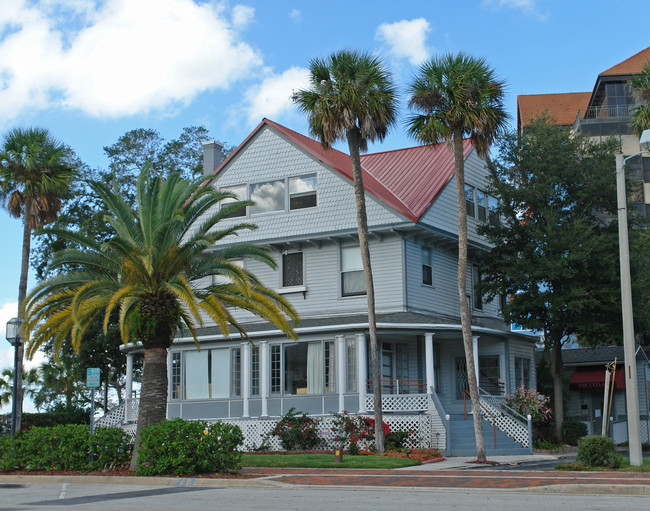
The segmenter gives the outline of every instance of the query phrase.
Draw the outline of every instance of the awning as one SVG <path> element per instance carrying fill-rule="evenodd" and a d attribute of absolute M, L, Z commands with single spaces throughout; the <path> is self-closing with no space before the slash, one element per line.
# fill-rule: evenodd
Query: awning
<path fill-rule="evenodd" d="M 606 369 L 603 367 L 597 368 L 590 367 L 586 368 L 578 368 L 571 378 L 570 383 L 570 390 L 581 390 L 585 391 L 592 390 L 604 390 Z M 614 377 L 614 384 L 616 389 L 625 389 L 625 378 L 624 367 L 622 364 L 617 370 Z"/>

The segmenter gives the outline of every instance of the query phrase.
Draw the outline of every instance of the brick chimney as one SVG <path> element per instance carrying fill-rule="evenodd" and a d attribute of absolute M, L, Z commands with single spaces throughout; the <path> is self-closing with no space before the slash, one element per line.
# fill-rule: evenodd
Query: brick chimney
<path fill-rule="evenodd" d="M 203 172 L 204 176 L 210 176 L 221 164 L 223 160 L 222 153 L 223 147 L 223 143 L 213 140 L 202 142 L 203 150 Z"/>

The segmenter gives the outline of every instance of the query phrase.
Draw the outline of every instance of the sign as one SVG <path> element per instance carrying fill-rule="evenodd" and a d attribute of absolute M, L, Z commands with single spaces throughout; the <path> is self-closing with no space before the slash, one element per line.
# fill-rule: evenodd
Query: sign
<path fill-rule="evenodd" d="M 87 368 L 87 374 L 86 385 L 87 387 L 96 388 L 100 386 L 100 368 Z"/>

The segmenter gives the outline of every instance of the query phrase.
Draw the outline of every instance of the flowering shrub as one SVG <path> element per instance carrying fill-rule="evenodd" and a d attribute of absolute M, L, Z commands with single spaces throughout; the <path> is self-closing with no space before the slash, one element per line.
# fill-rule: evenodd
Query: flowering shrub
<path fill-rule="evenodd" d="M 139 447 L 137 475 L 149 476 L 163 474 L 188 475 L 219 472 L 233 472 L 240 470 L 241 454 L 239 449 L 243 444 L 243 434 L 238 426 L 218 422 L 210 424 L 204 421 L 187 421 L 178 418 L 161 422 L 142 428 Z"/>
<path fill-rule="evenodd" d="M 531 415 L 533 424 L 537 425 L 547 423 L 552 418 L 552 411 L 549 405 L 550 399 L 538 393 L 533 389 L 527 389 L 522 386 L 517 388 L 514 395 L 508 395 L 506 398 L 507 405 L 523 416 Z"/>
<path fill-rule="evenodd" d="M 349 454 L 356 455 L 360 453 L 361 444 L 366 448 L 370 447 L 373 448 L 375 422 L 374 418 L 359 416 L 351 416 L 345 411 L 340 414 L 334 414 L 334 425 L 331 430 L 335 435 L 333 439 L 336 442 L 343 448 L 348 447 Z M 391 433 L 390 427 L 383 421 L 383 431 L 386 439 Z"/>
<path fill-rule="evenodd" d="M 307 450 L 317 448 L 322 441 L 318 433 L 318 422 L 316 419 L 309 417 L 303 412 L 297 411 L 292 407 L 277 423 L 272 432 L 273 435 L 278 437 L 283 448 L 287 450 Z"/>

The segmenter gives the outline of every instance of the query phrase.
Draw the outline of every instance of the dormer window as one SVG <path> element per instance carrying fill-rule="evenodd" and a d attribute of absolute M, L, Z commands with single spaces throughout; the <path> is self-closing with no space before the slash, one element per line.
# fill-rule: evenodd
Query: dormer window
<path fill-rule="evenodd" d="M 238 198 L 227 198 L 223 199 L 220 203 L 220 208 L 222 209 L 233 204 L 241 201 L 246 199 L 246 185 L 239 185 L 237 186 L 225 187 L 221 188 L 221 191 L 233 193 Z M 227 214 L 224 218 L 229 218 L 242 217 L 246 216 L 246 207 L 241 207 Z"/>
<path fill-rule="evenodd" d="M 317 203 L 317 179 L 316 174 L 306 175 L 307 176 L 293 177 L 289 178 L 289 204 L 290 210 L 294 210 L 306 208 L 316 207 Z"/>
<path fill-rule="evenodd" d="M 250 185 L 250 199 L 256 203 L 250 207 L 251 214 L 260 214 L 285 210 L 285 180 L 275 180 Z"/>

